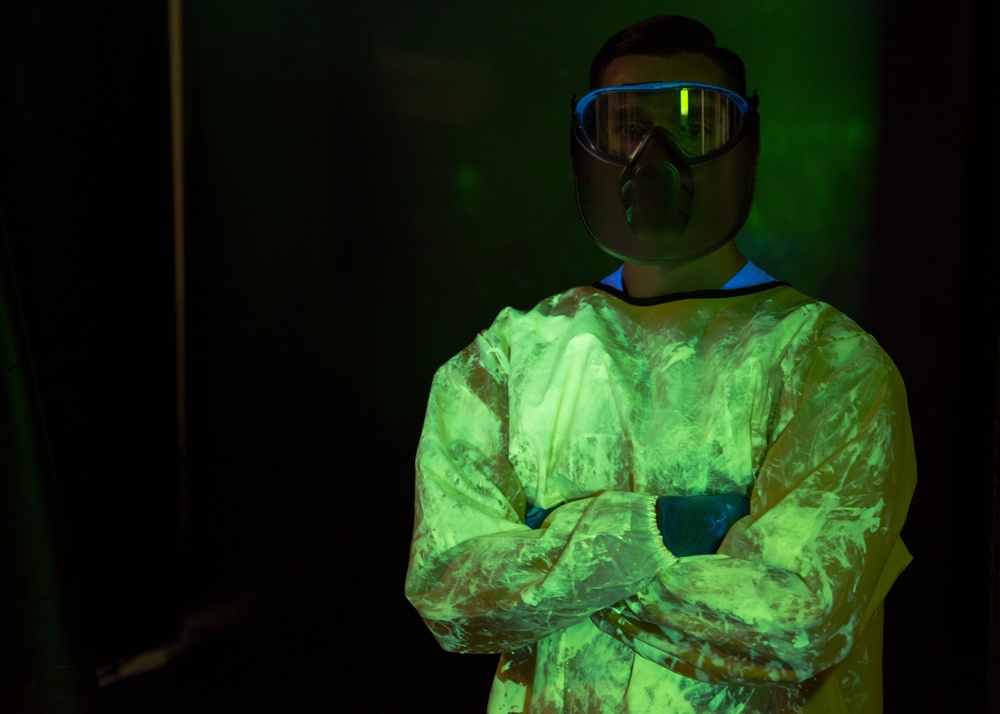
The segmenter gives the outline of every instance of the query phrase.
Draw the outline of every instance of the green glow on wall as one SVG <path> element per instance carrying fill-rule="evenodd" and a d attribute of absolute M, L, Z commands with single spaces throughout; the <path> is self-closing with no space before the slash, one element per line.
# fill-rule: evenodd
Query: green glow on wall
<path fill-rule="evenodd" d="M 665 11 L 693 16 L 711 26 L 720 45 L 734 49 L 745 59 L 749 92 L 759 91 L 762 147 L 754 209 L 738 241 L 746 253 L 772 273 L 852 313 L 861 297 L 854 278 L 864 269 L 878 132 L 878 4 L 852 0 L 827 6 L 779 0 L 765 4 L 723 0 L 709 4 L 695 0 L 677 0 L 667 8 L 655 1 L 581 8 L 568 2 L 473 8 L 442 2 L 422 3 L 419 9 L 392 4 L 401 20 L 377 37 L 381 46 L 408 53 L 408 69 L 423 86 L 436 89 L 439 104 L 456 99 L 439 88 L 461 88 L 463 115 L 452 110 L 436 118 L 412 119 L 401 109 L 393 118 L 402 122 L 399 146 L 419 174 L 439 177 L 453 187 L 451 205 L 437 210 L 413 209 L 420 221 L 409 224 L 444 246 L 469 237 L 447 236 L 449 214 L 481 238 L 482 253 L 472 259 L 494 278 L 478 282 L 500 292 L 483 295 L 485 314 L 502 302 L 530 303 L 551 291 L 597 278 L 612 263 L 591 244 L 577 219 L 567 147 L 570 99 L 587 93 L 589 60 L 609 34 L 632 22 Z M 517 263 L 524 272 L 524 292 L 506 282 L 502 266 Z M 433 182 L 424 182 L 411 201 L 441 202 L 430 193 Z M 388 69 L 381 70 L 379 85 L 396 86 Z"/>
<path fill-rule="evenodd" d="M 474 166 L 467 164 L 462 164 L 455 169 L 453 181 L 453 187 L 456 203 L 456 210 L 465 215 L 473 215 L 479 207 L 482 201 L 482 182 L 478 171 Z"/>
<path fill-rule="evenodd" d="M 276 294 L 293 314 L 314 315 L 322 326 L 336 321 L 336 307 L 312 297 L 325 291 L 329 276 L 344 269 L 342 251 L 350 247 L 359 263 L 379 264 L 389 284 L 412 284 L 414 274 L 424 276 L 413 296 L 419 317 L 383 337 L 418 342 L 424 351 L 386 382 L 384 414 L 395 414 L 398 394 L 412 390 L 423 409 L 422 374 L 462 347 L 506 305 L 526 308 L 572 285 L 587 284 L 613 271 L 618 263 L 595 246 L 580 224 L 573 193 L 569 145 L 570 101 L 587 93 L 590 58 L 613 31 L 662 11 L 690 15 L 710 25 L 720 42 L 745 58 L 749 92 L 759 92 L 762 148 L 754 208 L 738 242 L 749 256 L 778 277 L 853 314 L 863 296 L 857 277 L 865 261 L 878 139 L 878 4 L 857 0 L 827 3 L 678 0 L 669 4 L 644 0 L 626 4 L 553 2 L 463 3 L 456 0 L 375 0 L 367 4 L 306 2 L 287 8 L 273 0 L 220 2 L 190 6 L 188 42 L 201 61 L 189 64 L 193 135 L 211 156 L 210 170 L 195 173 L 196 196 L 213 196 L 210 232 L 218 237 L 228 273 L 212 281 L 212 292 L 249 344 L 257 344 L 260 314 L 276 314 Z M 278 266 L 313 291 L 245 290 Z"/>

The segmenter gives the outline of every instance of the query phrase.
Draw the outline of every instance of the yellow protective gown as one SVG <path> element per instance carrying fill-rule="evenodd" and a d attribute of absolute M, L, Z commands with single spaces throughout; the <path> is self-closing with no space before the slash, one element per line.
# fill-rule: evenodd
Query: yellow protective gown
<path fill-rule="evenodd" d="M 472 344 L 436 372 L 417 456 L 416 520 L 405 592 L 444 649 L 457 652 L 502 653 L 488 707 L 489 712 L 881 712 L 881 601 L 910 558 L 899 537 L 917 477 L 903 384 L 894 365 L 872 338 L 840 312 L 781 283 L 750 288 L 693 293 L 639 301 L 600 287 L 578 288 L 548 299 L 527 313 L 507 308 Z M 750 515 L 734 524 L 716 555 L 676 558 L 664 547 L 654 519 L 655 497 L 743 491 L 750 499 Z M 523 524 L 526 508 L 562 504 L 535 531 Z"/>

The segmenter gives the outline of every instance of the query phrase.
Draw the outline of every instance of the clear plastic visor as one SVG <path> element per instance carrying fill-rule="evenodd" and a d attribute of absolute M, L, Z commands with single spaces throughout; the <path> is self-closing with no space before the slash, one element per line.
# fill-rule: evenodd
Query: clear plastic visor
<path fill-rule="evenodd" d="M 649 130 L 656 126 L 663 128 L 677 149 L 691 162 L 704 160 L 725 151 L 738 142 L 752 108 L 745 97 L 726 89 L 710 85 L 685 83 L 650 83 L 598 89 L 584 96 L 577 104 L 574 111 L 575 130 L 586 145 L 596 152 L 614 160 L 626 160 L 633 153 Z"/>

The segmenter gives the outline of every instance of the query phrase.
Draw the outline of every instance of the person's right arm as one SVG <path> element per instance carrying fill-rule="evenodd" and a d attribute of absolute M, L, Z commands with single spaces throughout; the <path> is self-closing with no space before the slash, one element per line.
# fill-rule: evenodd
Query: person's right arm
<path fill-rule="evenodd" d="M 507 457 L 507 418 L 506 349 L 490 340 L 489 331 L 440 369 L 435 376 L 417 456 L 416 509 L 415 528 L 405 592 L 443 648 L 450 651 L 480 653 L 511 651 L 588 618 L 591 614 L 639 591 L 661 569 L 677 561 L 664 545 L 656 523 L 654 496 L 614 490 L 564 504 L 548 516 L 541 528 L 532 529 L 523 524 L 527 502 L 520 482 Z"/>

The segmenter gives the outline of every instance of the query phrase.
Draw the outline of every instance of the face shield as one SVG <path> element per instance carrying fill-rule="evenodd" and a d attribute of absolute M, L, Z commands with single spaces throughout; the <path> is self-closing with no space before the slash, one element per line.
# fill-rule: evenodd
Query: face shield
<path fill-rule="evenodd" d="M 711 252 L 735 236 L 746 219 L 752 199 L 758 142 L 757 100 L 718 86 L 693 83 L 647 83 L 595 89 L 573 106 L 572 153 L 577 202 L 583 224 L 603 249 L 621 259 L 641 263 L 685 262 Z"/>

